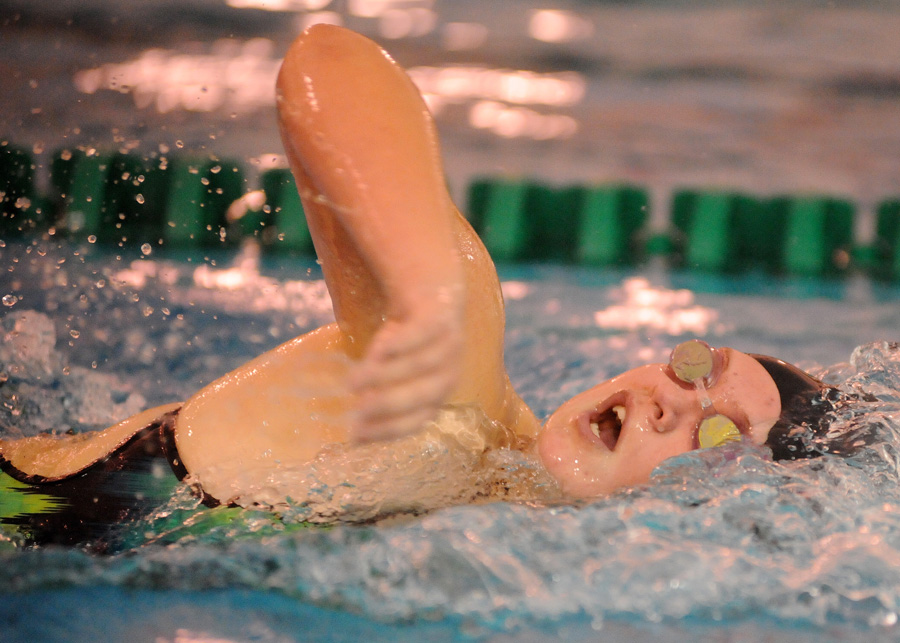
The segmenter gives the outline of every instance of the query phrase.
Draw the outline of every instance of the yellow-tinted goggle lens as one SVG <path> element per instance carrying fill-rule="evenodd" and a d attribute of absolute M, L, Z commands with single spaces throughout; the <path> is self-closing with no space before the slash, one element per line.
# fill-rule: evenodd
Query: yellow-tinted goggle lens
<path fill-rule="evenodd" d="M 708 448 L 720 446 L 732 442 L 737 442 L 741 440 L 742 436 L 740 431 L 733 421 L 720 413 L 711 417 L 703 419 L 698 428 L 698 439 L 700 448 Z"/>

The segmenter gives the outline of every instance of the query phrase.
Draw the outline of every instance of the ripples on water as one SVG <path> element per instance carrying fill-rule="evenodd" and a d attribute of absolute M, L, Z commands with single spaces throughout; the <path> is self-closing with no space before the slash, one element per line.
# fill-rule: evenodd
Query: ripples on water
<path fill-rule="evenodd" d="M 180 493 L 149 522 L 129 526 L 126 552 L 101 558 L 72 550 L 4 550 L 0 555 L 0 587 L 12 591 L 103 585 L 160 589 L 245 588 L 272 591 L 307 602 L 346 609 L 386 621 L 457 616 L 490 629 L 507 629 L 579 615 L 595 622 L 625 617 L 664 622 L 686 618 L 730 622 L 762 617 L 799 624 L 843 623 L 881 628 L 895 625 L 900 611 L 900 483 L 897 446 L 900 442 L 900 353 L 895 344 L 873 343 L 855 349 L 849 360 L 817 371 L 847 392 L 867 392 L 876 398 L 838 408 L 830 428 L 873 434 L 877 439 L 852 456 L 773 464 L 766 450 L 743 445 L 687 454 L 667 461 L 655 472 L 652 484 L 582 505 L 501 503 L 453 507 L 412 518 L 399 518 L 376 524 L 307 528 L 302 512 L 285 511 L 281 520 L 266 512 L 242 509 L 200 510 L 189 493 Z M 54 423 L 84 428 L 144 403 L 159 376 L 150 359 L 135 379 L 113 355 L 97 369 L 91 368 L 79 340 L 95 348 L 126 346 L 135 356 L 155 344 L 156 356 L 184 383 L 209 377 L 204 368 L 228 370 L 230 362 L 215 357 L 222 334 L 232 338 L 236 362 L 329 318 L 323 308 L 261 310 L 249 321 L 252 329 L 270 328 L 259 341 L 242 336 L 241 294 L 202 293 L 178 276 L 170 285 L 109 286 L 118 262 L 82 263 L 71 258 L 61 285 L 58 272 L 44 275 L 57 281 L 41 296 L 40 279 L 18 284 L 17 300 L 3 319 L 4 424 L 6 433 L 39 431 Z M 524 367 L 512 369 L 525 398 L 544 413 L 573 389 L 585 389 L 595 378 L 639 359 L 602 355 L 613 345 L 652 358 L 680 339 L 662 332 L 600 331 L 573 321 L 565 330 L 523 326 L 512 306 L 510 350 L 513 363 L 535 359 L 534 373 Z M 170 312 L 140 331 L 141 306 L 160 307 L 160 297 Z M 496 463 L 513 471 L 529 469 L 528 460 L 495 452 Z M 207 326 L 191 325 L 195 309 L 188 299 L 206 297 Z M 707 336 L 732 338 L 735 332 L 717 320 Z M 19 252 L 20 280 L 37 269 Z M 12 334 L 17 324 L 31 336 L 17 347 Z M 105 289 L 88 286 L 101 278 L 108 280 Z M 285 279 L 268 285 L 285 290 Z M 79 326 L 79 339 L 66 331 Z"/>

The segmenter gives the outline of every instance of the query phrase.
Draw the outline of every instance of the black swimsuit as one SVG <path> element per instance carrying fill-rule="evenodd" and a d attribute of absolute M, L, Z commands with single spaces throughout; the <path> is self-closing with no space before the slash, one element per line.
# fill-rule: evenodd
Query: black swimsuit
<path fill-rule="evenodd" d="M 174 438 L 174 428 L 178 409 L 164 415 L 139 431 L 107 456 L 76 473 L 61 479 L 50 480 L 20 471 L 0 456 L 0 532 L 15 532 L 14 538 L 28 545 L 82 545 L 96 552 L 106 552 L 112 545 L 117 527 L 144 518 L 171 498 L 174 488 L 188 474 L 178 456 Z M 208 505 L 218 504 L 207 496 L 203 501 Z"/>

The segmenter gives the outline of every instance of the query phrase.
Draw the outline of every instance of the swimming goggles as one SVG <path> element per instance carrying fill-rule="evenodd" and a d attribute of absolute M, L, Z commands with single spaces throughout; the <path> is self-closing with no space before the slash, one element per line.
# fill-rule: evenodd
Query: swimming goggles
<path fill-rule="evenodd" d="M 713 385 L 722 366 L 720 353 L 700 339 L 693 339 L 677 345 L 671 354 L 669 366 L 674 375 L 680 380 L 695 387 L 699 394 L 701 406 L 705 416 L 697 427 L 697 440 L 700 448 L 714 447 L 741 440 L 742 435 L 734 421 L 722 414 L 717 413 L 706 389 Z"/>

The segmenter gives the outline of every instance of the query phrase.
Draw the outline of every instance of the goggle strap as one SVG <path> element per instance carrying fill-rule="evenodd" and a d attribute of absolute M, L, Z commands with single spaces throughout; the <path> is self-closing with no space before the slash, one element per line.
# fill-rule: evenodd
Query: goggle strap
<path fill-rule="evenodd" d="M 698 378 L 692 381 L 699 395 L 699 398 L 702 410 L 706 411 L 713 407 L 713 403 L 706 389 L 703 378 Z"/>

